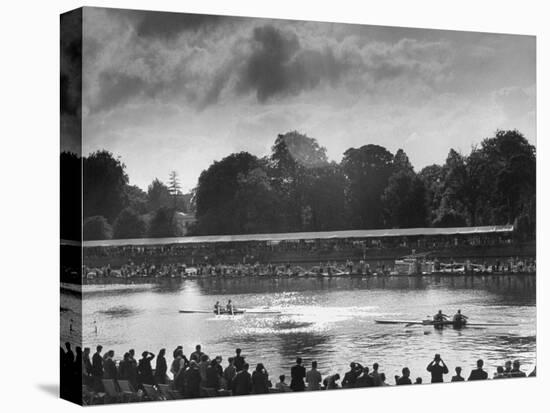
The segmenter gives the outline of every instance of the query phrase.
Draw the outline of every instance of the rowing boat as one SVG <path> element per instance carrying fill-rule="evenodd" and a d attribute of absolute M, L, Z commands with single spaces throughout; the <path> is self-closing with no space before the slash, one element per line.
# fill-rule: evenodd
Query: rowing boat
<path fill-rule="evenodd" d="M 375 323 L 380 324 L 394 324 L 417 325 L 430 325 L 436 327 L 452 326 L 457 327 L 466 327 L 470 326 L 475 327 L 504 326 L 517 326 L 517 324 L 507 323 L 490 322 L 484 323 L 472 323 L 468 322 L 463 324 L 456 324 L 451 320 L 440 321 L 428 320 L 430 319 L 418 321 L 419 320 L 375 320 Z"/>
<path fill-rule="evenodd" d="M 190 314 L 205 314 L 226 315 L 231 315 L 254 314 L 266 314 L 270 315 L 277 314 L 282 314 L 278 311 L 254 311 L 243 309 L 231 311 L 224 310 L 219 312 L 215 310 L 179 310 L 179 313 Z"/>

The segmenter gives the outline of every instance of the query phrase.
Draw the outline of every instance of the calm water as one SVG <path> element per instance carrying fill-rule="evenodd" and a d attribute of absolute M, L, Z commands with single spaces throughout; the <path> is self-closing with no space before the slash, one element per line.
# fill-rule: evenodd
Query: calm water
<path fill-rule="evenodd" d="M 466 376 L 479 357 L 484 359 L 490 374 L 507 359 L 521 359 L 524 371 L 531 371 L 536 361 L 535 276 L 479 277 L 374 278 L 370 279 L 258 279 L 188 280 L 154 284 L 133 284 L 89 285 L 84 287 L 83 304 L 83 330 L 84 346 L 104 345 L 104 350 L 113 349 L 117 359 L 131 347 L 139 354 L 146 349 L 156 353 L 165 346 L 169 354 L 180 343 L 188 355 L 199 342 L 209 356 L 222 355 L 225 363 L 236 347 L 241 347 L 250 365 L 263 362 L 274 380 L 281 373 L 287 374 L 297 355 L 303 356 L 308 368 L 311 360 L 316 359 L 323 374 L 345 372 L 351 360 L 370 364 L 377 361 L 391 384 L 404 365 L 410 368 L 413 376 L 429 380 L 425 367 L 437 351 L 451 369 L 460 364 Z M 375 324 L 374 319 L 420 319 L 441 309 L 450 315 L 459 308 L 474 322 L 496 322 L 517 323 L 515 327 L 497 327 L 436 330 L 432 327 Z M 217 300 L 225 304 L 230 297 L 238 307 L 282 311 L 281 315 L 246 315 L 230 317 L 205 314 L 179 314 L 178 309 L 210 309 Z M 71 309 L 63 312 L 63 319 L 70 319 Z M 68 299 L 70 309 L 78 301 Z M 65 331 L 66 339 L 71 335 Z"/>

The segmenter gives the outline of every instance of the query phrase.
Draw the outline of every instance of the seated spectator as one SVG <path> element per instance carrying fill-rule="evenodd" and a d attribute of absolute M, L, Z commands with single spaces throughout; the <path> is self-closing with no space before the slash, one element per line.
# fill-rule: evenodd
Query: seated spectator
<path fill-rule="evenodd" d="M 268 374 L 262 363 L 258 363 L 256 368 L 251 377 L 252 383 L 252 393 L 257 394 L 264 394 L 269 392 L 269 387 L 271 387 L 270 382 L 269 384 Z"/>
<path fill-rule="evenodd" d="M 350 369 L 349 371 L 345 373 L 344 378 L 342 381 L 342 387 L 348 388 L 352 388 L 355 387 L 355 383 L 357 378 L 361 373 L 363 369 L 363 368 L 360 364 L 353 362 L 350 365 Z"/>
<path fill-rule="evenodd" d="M 355 385 L 355 387 L 360 388 L 369 387 L 373 387 L 374 385 L 372 378 L 369 373 L 369 368 L 364 366 L 362 374 L 357 378 Z"/>
<path fill-rule="evenodd" d="M 513 377 L 526 377 L 526 374 L 522 371 L 520 369 L 520 364 L 519 360 L 515 360 L 513 363 L 513 367 L 510 373 L 510 376 Z"/>
<path fill-rule="evenodd" d="M 283 374 L 279 376 L 279 381 L 275 386 L 276 390 L 280 392 L 288 392 L 292 391 L 289 386 L 285 381 L 285 375 Z"/>
<path fill-rule="evenodd" d="M 218 389 L 221 387 L 217 361 L 214 358 L 210 363 L 206 370 L 206 377 L 205 384 L 202 386 L 209 388 Z"/>
<path fill-rule="evenodd" d="M 326 390 L 338 389 L 339 387 L 338 381 L 340 380 L 340 376 L 337 372 L 336 374 L 328 376 L 323 380 L 323 384 Z"/>
<path fill-rule="evenodd" d="M 405 366 L 402 370 L 402 376 L 400 377 L 396 375 L 395 378 L 396 385 L 408 385 L 412 384 L 412 382 L 410 378 L 410 370 L 406 367 Z"/>
<path fill-rule="evenodd" d="M 251 393 L 252 387 L 252 381 L 250 373 L 248 371 L 249 367 L 248 363 L 243 363 L 242 370 L 237 373 L 233 379 L 232 384 L 232 391 L 233 395 L 247 395 Z"/>

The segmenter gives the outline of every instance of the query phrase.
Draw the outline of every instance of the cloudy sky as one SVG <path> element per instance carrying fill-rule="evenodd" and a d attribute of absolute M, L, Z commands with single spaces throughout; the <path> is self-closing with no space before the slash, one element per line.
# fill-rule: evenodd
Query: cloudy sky
<path fill-rule="evenodd" d="M 315 138 L 327 148 L 330 159 L 339 161 L 346 149 L 372 143 L 384 146 L 393 152 L 403 147 L 417 170 L 431 163 L 442 163 L 451 147 L 465 152 L 498 129 L 517 128 L 535 145 L 535 37 L 325 23 L 86 8 L 84 12 L 83 51 L 83 155 L 99 149 L 107 149 L 120 156 L 126 165 L 131 182 L 145 189 L 155 176 L 165 181 L 171 169 L 178 171 L 185 191 L 194 187 L 201 171 L 231 152 L 245 150 L 259 156 L 266 155 L 278 134 L 296 130 Z"/>

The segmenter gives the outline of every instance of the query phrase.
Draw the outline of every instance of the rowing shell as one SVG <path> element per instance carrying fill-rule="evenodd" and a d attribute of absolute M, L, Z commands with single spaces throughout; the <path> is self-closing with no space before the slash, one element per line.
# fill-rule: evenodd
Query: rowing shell
<path fill-rule="evenodd" d="M 218 312 L 214 310 L 179 310 L 179 313 L 192 314 L 204 314 L 227 315 L 232 315 L 253 314 L 281 314 L 281 312 L 275 311 L 261 311 L 239 310 L 234 310 L 233 312 L 225 311 Z"/>
<path fill-rule="evenodd" d="M 418 325 L 422 325 L 445 326 L 451 326 L 455 324 L 451 320 L 440 322 L 436 322 L 432 320 L 424 320 L 420 321 L 416 320 L 375 320 L 375 323 L 380 324 L 395 324 Z M 505 323 L 469 323 L 458 325 L 460 327 L 475 326 L 479 327 L 490 326 L 517 326 L 517 324 Z"/>

